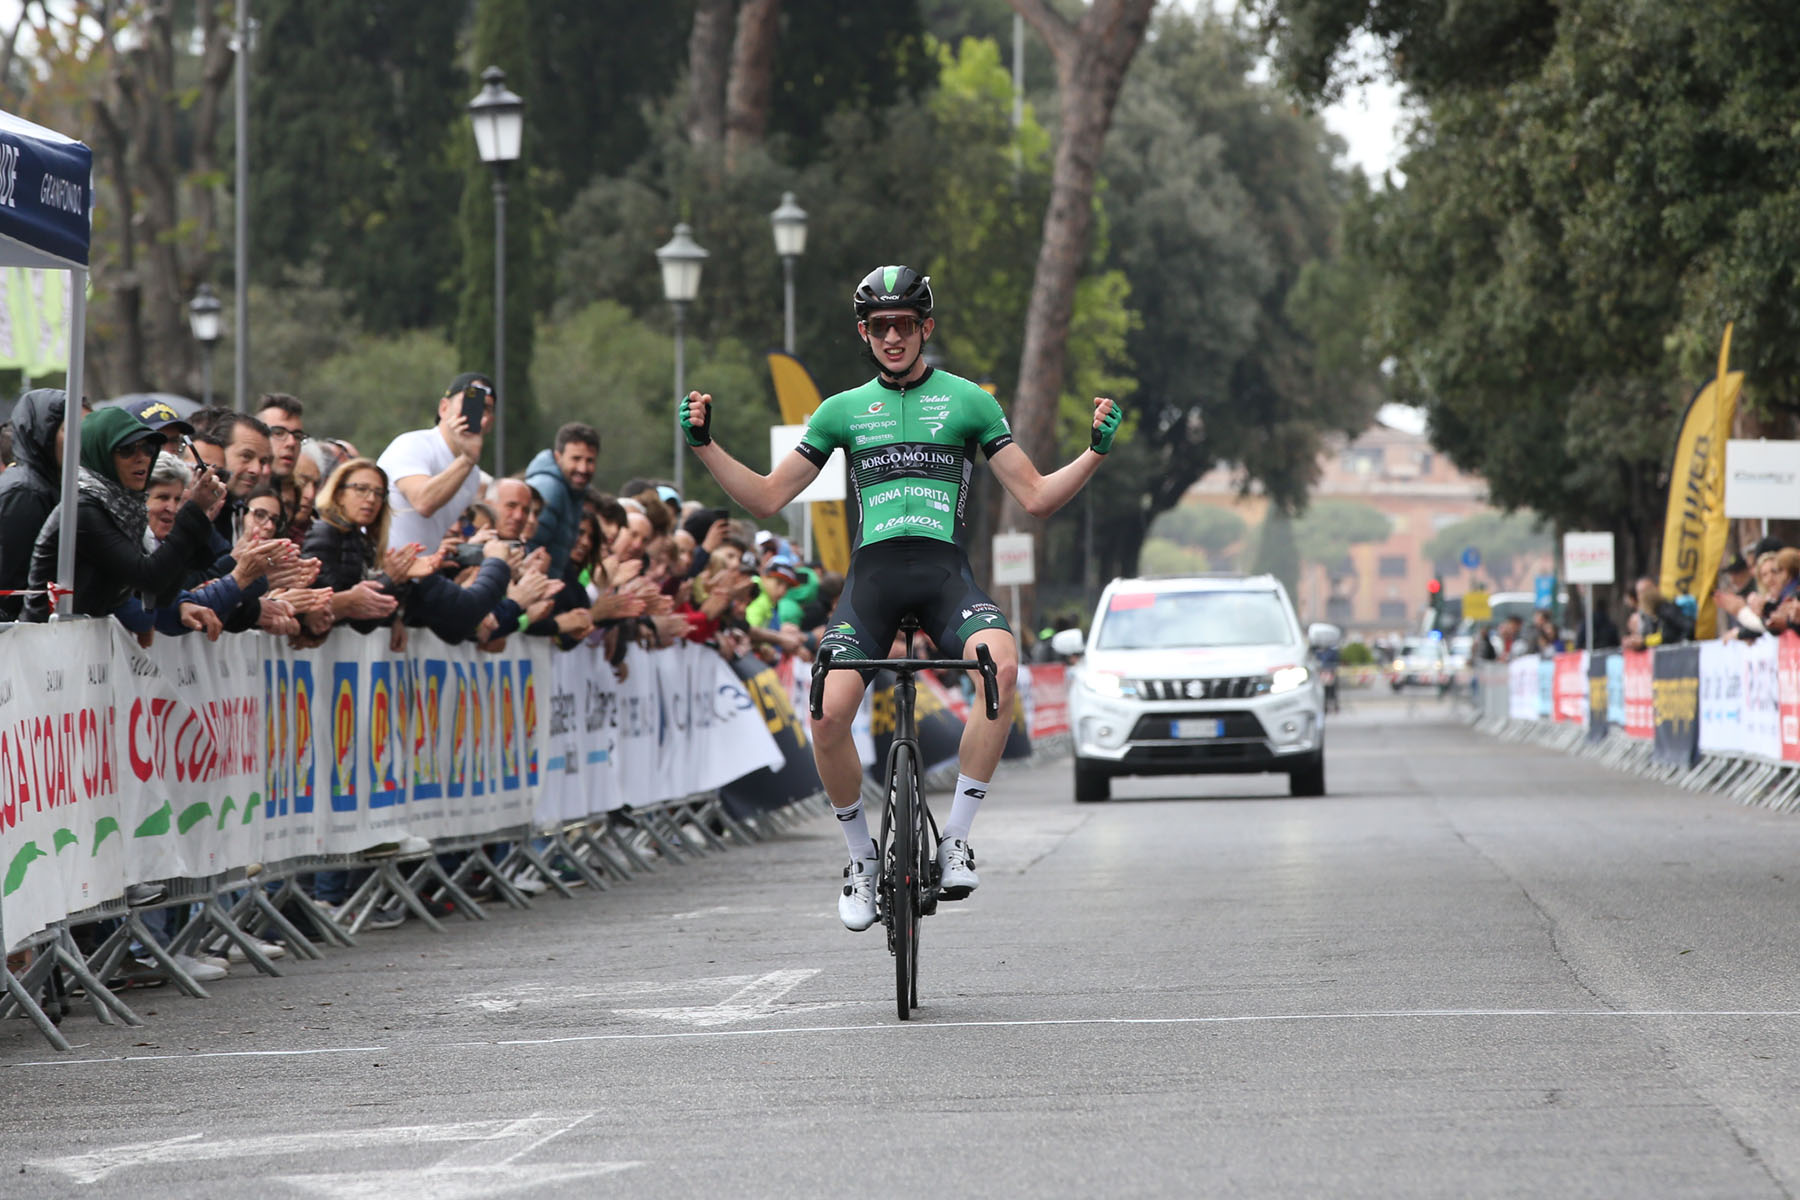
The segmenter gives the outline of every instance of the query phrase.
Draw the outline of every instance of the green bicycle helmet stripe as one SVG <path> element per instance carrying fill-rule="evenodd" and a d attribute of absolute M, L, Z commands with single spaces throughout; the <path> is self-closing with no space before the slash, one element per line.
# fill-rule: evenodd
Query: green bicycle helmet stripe
<path fill-rule="evenodd" d="M 931 316 L 934 304 L 929 278 L 904 265 L 886 265 L 869 272 L 860 283 L 853 296 L 853 308 L 858 319 L 863 319 L 873 310 L 884 308 L 912 309 L 922 317 Z"/>

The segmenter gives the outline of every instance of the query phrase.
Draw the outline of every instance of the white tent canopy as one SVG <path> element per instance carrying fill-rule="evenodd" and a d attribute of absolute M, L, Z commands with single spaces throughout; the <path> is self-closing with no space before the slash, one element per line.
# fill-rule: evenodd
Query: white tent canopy
<path fill-rule="evenodd" d="M 8 113 L 0 112 L 0 266 L 69 270 L 72 274 L 69 366 L 66 391 L 72 402 L 65 405 L 61 524 L 57 581 L 65 590 L 73 586 L 75 549 L 76 481 L 79 464 L 80 398 L 83 394 L 85 320 L 92 203 L 92 154 L 84 144 Z M 55 609 L 65 614 L 70 611 L 71 596 L 60 596 Z"/>

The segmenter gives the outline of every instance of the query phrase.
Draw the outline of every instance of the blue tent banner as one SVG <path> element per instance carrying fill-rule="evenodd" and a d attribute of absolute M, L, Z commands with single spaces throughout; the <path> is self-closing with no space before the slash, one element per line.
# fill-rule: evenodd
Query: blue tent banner
<path fill-rule="evenodd" d="M 0 239 L 13 244 L 0 251 L 0 260 L 10 265 L 41 267 L 87 266 L 89 260 L 90 216 L 92 196 L 91 151 L 81 143 L 7 113 L 0 112 Z"/>

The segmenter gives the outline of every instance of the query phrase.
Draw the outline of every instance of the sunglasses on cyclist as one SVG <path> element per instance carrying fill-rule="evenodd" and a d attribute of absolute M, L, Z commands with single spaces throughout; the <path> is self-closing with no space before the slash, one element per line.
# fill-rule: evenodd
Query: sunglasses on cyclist
<path fill-rule="evenodd" d="M 903 339 L 909 338 L 922 327 L 922 320 L 913 314 L 878 314 L 868 318 L 862 323 L 871 337 L 877 340 L 884 340 L 891 329 Z"/>

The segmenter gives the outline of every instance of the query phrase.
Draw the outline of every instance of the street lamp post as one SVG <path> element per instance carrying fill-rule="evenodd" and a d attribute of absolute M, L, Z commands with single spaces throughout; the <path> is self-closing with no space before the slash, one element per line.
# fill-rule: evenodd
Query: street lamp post
<path fill-rule="evenodd" d="M 674 396 L 678 407 L 685 392 L 684 325 L 686 307 L 697 295 L 703 264 L 709 254 L 692 239 L 690 227 L 685 223 L 678 223 L 669 242 L 655 252 L 661 271 L 664 293 L 673 310 L 675 341 L 674 370 Z M 673 435 L 673 478 L 675 490 L 685 498 L 683 437 L 678 422 Z"/>
<path fill-rule="evenodd" d="M 505 87 L 505 72 L 492 65 L 482 73 L 483 90 L 467 105 L 480 159 L 492 166 L 495 221 L 494 281 L 495 335 L 494 372 L 495 398 L 495 477 L 505 475 L 505 440 L 504 431 L 506 394 L 505 371 L 505 264 L 506 174 L 508 166 L 519 158 L 522 140 L 524 101 Z"/>
<path fill-rule="evenodd" d="M 795 350 L 795 314 L 794 269 L 796 261 L 804 252 L 807 232 L 807 214 L 797 204 L 793 192 L 785 192 L 779 207 L 770 214 L 776 251 L 782 262 L 784 279 L 784 348 L 787 354 L 793 355 Z"/>
<path fill-rule="evenodd" d="M 210 408 L 213 403 L 213 359 L 215 347 L 222 334 L 221 304 L 210 283 L 201 282 L 189 305 L 190 325 L 192 334 L 202 350 L 202 377 L 203 405 Z"/>

